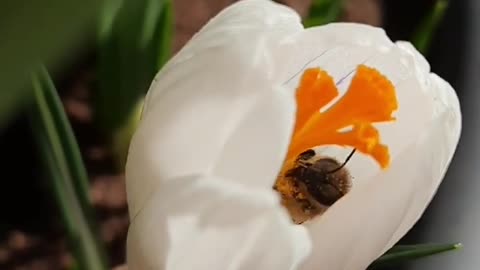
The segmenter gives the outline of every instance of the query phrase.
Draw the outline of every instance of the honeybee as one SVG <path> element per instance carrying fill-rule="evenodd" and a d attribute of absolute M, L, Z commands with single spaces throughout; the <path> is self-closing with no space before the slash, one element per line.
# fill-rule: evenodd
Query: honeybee
<path fill-rule="evenodd" d="M 300 154 L 289 168 L 280 174 L 273 188 L 281 193 L 282 203 L 287 209 L 295 223 L 300 224 L 314 217 L 322 214 L 332 205 L 351 190 L 352 184 L 352 180 L 350 175 L 345 166 L 356 150 L 354 149 L 343 163 L 339 162 L 334 158 L 317 155 L 313 149 L 309 149 Z"/>

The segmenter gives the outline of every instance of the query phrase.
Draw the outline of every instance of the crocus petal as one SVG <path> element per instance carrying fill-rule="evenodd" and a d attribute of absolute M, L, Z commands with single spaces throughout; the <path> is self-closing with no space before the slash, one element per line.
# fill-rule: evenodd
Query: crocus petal
<path fill-rule="evenodd" d="M 435 74 L 430 74 L 430 80 L 432 84 L 432 90 L 435 94 L 435 102 L 437 103 L 435 115 L 442 114 L 441 118 L 444 123 L 442 127 L 444 129 L 438 131 L 443 140 L 438 142 L 436 146 L 438 153 L 431 157 L 432 162 L 428 164 L 436 174 L 432 176 L 432 181 L 419 181 L 415 187 L 409 207 L 401 223 L 385 249 L 389 248 L 403 236 L 413 225 L 420 217 L 427 204 L 431 201 L 440 183 L 453 156 L 456 144 L 458 143 L 461 128 L 460 111 L 458 100 L 451 85 Z M 440 108 L 446 108 L 447 110 L 443 112 Z"/>
<path fill-rule="evenodd" d="M 236 128 L 225 142 L 213 168 L 215 175 L 230 179 L 252 188 L 256 188 L 264 190 L 272 185 L 272 179 L 276 178 L 283 162 L 291 136 L 291 132 L 294 122 L 295 107 L 293 94 L 282 87 L 266 93 L 261 97 L 258 98 L 257 102 L 243 118 L 239 120 Z"/>
<path fill-rule="evenodd" d="M 279 48 L 281 44 L 280 40 L 287 39 L 290 35 L 303 30 L 299 15 L 288 7 L 262 0 L 245 0 L 234 4 L 221 11 L 218 15 L 213 18 L 197 33 L 191 39 L 173 58 L 169 60 L 155 78 L 146 98 L 144 113 L 148 112 L 148 105 L 161 96 L 166 91 L 179 91 L 175 88 L 171 88 L 171 84 L 176 82 L 179 78 L 193 80 L 195 74 L 193 68 L 182 71 L 186 66 L 191 65 L 192 57 L 198 69 L 212 68 L 217 75 L 217 80 L 221 79 L 226 80 L 233 75 L 236 83 L 244 81 L 253 74 L 269 77 L 278 76 L 279 72 L 287 67 L 283 65 L 276 65 L 275 60 L 282 57 Z M 225 78 L 227 71 L 236 71 L 235 73 Z M 221 90 L 227 93 L 227 88 Z M 182 62 L 184 66 L 178 67 Z"/>
<path fill-rule="evenodd" d="M 458 100 L 451 86 L 434 74 L 426 74 L 425 78 L 429 78 L 429 92 L 435 104 L 430 122 L 420 133 L 416 140 L 403 150 L 393 161 L 390 170 L 379 174 L 366 185 L 355 188 L 346 196 L 330 208 L 320 219 L 308 224 L 314 245 L 312 255 L 305 264 L 304 269 L 318 269 L 317 261 L 321 261 L 323 266 L 329 269 L 364 269 L 374 260 L 394 244 L 409 230 L 418 219 L 431 199 L 442 179 L 448 166 L 458 142 L 460 131 L 460 113 Z"/>
<path fill-rule="evenodd" d="M 262 5 L 262 1 L 243 1 L 225 10 L 194 37 L 192 41 L 168 63 L 156 77 L 147 96 L 142 120 L 131 144 L 126 170 L 129 210 L 132 217 L 136 215 L 157 185 L 177 176 L 214 171 L 228 179 L 263 188 L 272 185 L 272 180 L 278 171 L 287 147 L 293 124 L 294 106 L 293 94 L 283 89 L 278 76 L 280 67 L 273 64 L 278 57 L 275 42 L 283 36 L 302 29 L 298 15 L 290 9 L 276 4 Z M 250 152 L 238 151 L 238 146 L 249 148 Z"/>
<path fill-rule="evenodd" d="M 128 262 L 130 270 L 154 269 L 197 270 L 228 269 L 271 269 L 286 270 L 295 269 L 308 253 L 310 246 L 307 230 L 302 227 L 293 228 L 284 211 L 278 207 L 278 198 L 268 190 L 254 191 L 237 184 L 233 181 L 206 175 L 189 175 L 172 179 L 155 191 L 156 196 L 151 196 L 132 223 L 128 235 Z"/>

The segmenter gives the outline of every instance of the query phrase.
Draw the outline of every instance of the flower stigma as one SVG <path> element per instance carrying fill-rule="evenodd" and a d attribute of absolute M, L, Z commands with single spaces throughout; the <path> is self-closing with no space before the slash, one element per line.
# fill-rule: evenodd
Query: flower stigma
<path fill-rule="evenodd" d="M 392 83 L 376 69 L 363 65 L 359 65 L 346 92 L 339 100 L 322 112 L 323 108 L 340 94 L 332 77 L 325 71 L 319 68 L 311 68 L 304 71 L 296 92 L 297 109 L 295 126 L 292 138 L 283 167 L 274 185 L 274 189 L 278 191 L 282 198 L 282 203 L 287 209 L 295 223 L 300 224 L 324 212 L 339 199 L 349 192 L 352 186 L 351 177 L 345 165 L 356 150 L 374 159 L 383 170 L 389 167 L 390 157 L 388 147 L 381 143 L 379 131 L 372 124 L 376 123 L 396 120 L 392 114 L 398 107 L 395 89 Z M 336 159 L 326 156 L 318 156 L 312 148 L 324 145 L 338 145 L 344 147 L 352 147 L 353 151 L 344 162 L 340 163 Z"/>

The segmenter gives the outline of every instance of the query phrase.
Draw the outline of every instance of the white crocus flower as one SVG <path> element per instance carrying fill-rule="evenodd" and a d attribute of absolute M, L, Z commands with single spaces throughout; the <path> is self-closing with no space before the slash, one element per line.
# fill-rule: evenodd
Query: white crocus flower
<path fill-rule="evenodd" d="M 460 112 L 457 98 L 451 86 L 429 70 L 428 62 L 407 42 L 392 43 L 381 29 L 363 25 L 339 23 L 304 29 L 297 14 L 293 10 L 266 0 L 245 0 L 231 6 L 210 21 L 157 75 L 146 98 L 142 120 L 131 144 L 127 165 L 127 188 L 131 225 L 128 237 L 128 264 L 130 270 L 165 269 L 185 270 L 286 269 L 363 269 L 400 239 L 418 219 L 433 196 L 451 160 L 460 134 Z M 352 188 L 345 196 L 335 199 L 326 212 L 312 217 L 301 225 L 295 224 L 282 204 L 279 194 L 272 187 L 292 165 L 299 152 L 314 147 L 318 156 L 331 157 L 342 162 L 354 147 L 358 150 L 345 167 L 352 179 Z M 293 188 L 284 183 L 277 187 L 284 201 Z M 337 89 L 343 105 L 335 98 Z"/>

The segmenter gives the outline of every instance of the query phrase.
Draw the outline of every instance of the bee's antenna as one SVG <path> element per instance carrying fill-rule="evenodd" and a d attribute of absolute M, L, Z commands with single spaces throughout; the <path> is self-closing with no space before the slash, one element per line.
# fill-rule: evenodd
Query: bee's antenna
<path fill-rule="evenodd" d="M 336 172 L 342 169 L 349 161 L 356 151 L 356 148 L 354 148 L 350 153 L 345 160 L 343 164 L 342 164 L 337 168 L 331 171 L 327 172 L 327 174 L 335 173 Z"/>

